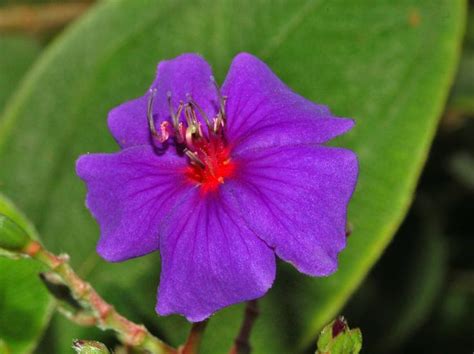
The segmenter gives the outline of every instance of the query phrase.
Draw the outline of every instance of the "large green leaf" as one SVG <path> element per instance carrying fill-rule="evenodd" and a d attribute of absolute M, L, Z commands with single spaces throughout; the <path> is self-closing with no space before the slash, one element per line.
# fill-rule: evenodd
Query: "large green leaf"
<path fill-rule="evenodd" d="M 74 172 L 74 159 L 86 151 L 113 151 L 117 149 L 106 128 L 106 112 L 119 103 L 142 94 L 153 78 L 157 61 L 183 52 L 196 51 L 203 54 L 213 65 L 218 79 L 222 81 L 232 57 L 239 51 L 249 51 L 263 58 L 281 78 L 298 92 L 317 102 L 328 104 L 337 115 L 357 118 L 357 127 L 337 144 L 355 149 L 360 159 L 360 182 L 348 213 L 354 228 L 337 274 L 326 279 L 307 278 L 286 265 L 281 269 L 275 286 L 263 302 L 263 313 L 253 337 L 256 353 L 289 353 L 298 336 L 305 345 L 338 311 L 382 252 L 404 216 L 435 130 L 455 70 L 463 28 L 465 4 L 462 0 L 435 0 L 299 1 L 230 0 L 226 1 L 121 1 L 106 2 L 98 6 L 51 46 L 10 105 L 0 130 L 0 159 L 9 168 L 0 170 L 0 178 L 5 188 L 33 218 L 52 250 L 70 252 L 74 263 L 119 309 L 137 320 L 143 320 L 175 343 L 182 339 L 188 327 L 179 317 L 156 318 L 153 309 L 158 271 L 158 258 L 152 256 L 121 264 L 106 264 L 93 253 L 99 230 L 83 206 L 84 188 Z M 233 307 L 212 318 L 205 342 L 208 353 L 222 352 L 236 331 L 241 308 Z M 78 334 L 57 324 L 51 337 L 74 336 Z M 65 344 L 57 344 L 58 352 L 65 351 Z"/>
<path fill-rule="evenodd" d="M 31 65 L 38 55 L 40 51 L 40 47 L 37 41 L 24 36 L 11 36 L 0 36 L 0 51 L 2 54 L 0 58 L 0 112 L 2 111 L 6 102 L 17 86 L 18 82 L 23 76 L 27 70 Z"/>

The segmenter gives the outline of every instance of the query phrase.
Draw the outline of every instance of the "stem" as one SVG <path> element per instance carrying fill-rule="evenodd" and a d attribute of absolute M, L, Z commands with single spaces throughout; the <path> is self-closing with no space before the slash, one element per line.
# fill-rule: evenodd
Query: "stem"
<path fill-rule="evenodd" d="M 143 325 L 139 325 L 130 321 L 117 312 L 113 306 L 109 304 L 93 289 L 91 285 L 80 278 L 74 271 L 68 262 L 68 257 L 64 255 L 56 255 L 43 248 L 37 241 L 33 241 L 25 248 L 24 252 L 33 258 L 45 264 L 53 272 L 60 276 L 64 283 L 69 287 L 74 298 L 92 310 L 92 314 L 98 327 L 104 330 L 110 329 L 116 332 L 123 343 L 130 346 L 143 349 L 155 354 L 177 354 L 177 351 L 152 335 Z"/>
<path fill-rule="evenodd" d="M 229 354 L 251 354 L 250 335 L 252 330 L 259 313 L 258 300 L 252 300 L 247 303 L 245 310 L 244 317 L 239 333 L 239 334 L 235 340 L 234 346 L 230 350 Z"/>
<path fill-rule="evenodd" d="M 201 322 L 193 323 L 191 330 L 185 343 L 182 347 L 178 349 L 178 354 L 197 354 L 201 343 L 203 334 L 208 322 L 207 320 Z"/>

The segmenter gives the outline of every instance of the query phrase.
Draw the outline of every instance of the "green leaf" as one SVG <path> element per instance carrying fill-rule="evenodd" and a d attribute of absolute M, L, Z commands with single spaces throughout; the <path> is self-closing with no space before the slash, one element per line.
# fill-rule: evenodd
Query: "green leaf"
<path fill-rule="evenodd" d="M 0 340 L 0 354 L 10 354 L 10 351 L 6 343 L 6 342 L 1 339 Z"/>
<path fill-rule="evenodd" d="M 38 272 L 43 269 L 37 262 L 28 259 L 14 260 L 0 257 L 0 340 L 4 341 L 12 354 L 21 353 L 31 353 L 48 323 L 52 308 L 52 302 L 48 293 L 38 277 Z M 23 229 L 27 231 L 30 236 L 37 238 L 37 234 L 33 227 L 27 220 L 13 205 L 10 201 L 0 194 L 0 214 L 6 215 Z"/>
<path fill-rule="evenodd" d="M 19 81 L 38 55 L 40 51 L 40 46 L 36 40 L 23 36 L 0 36 L 0 51 L 2 54 L 0 57 L 0 111 L 1 112 L 5 104 L 17 85 L 18 81 Z"/>
<path fill-rule="evenodd" d="M 467 115 L 474 116 L 474 9 L 471 9 L 469 13 L 467 29 L 460 64 L 449 102 L 448 109 L 453 113 L 459 115 Z"/>
<path fill-rule="evenodd" d="M 23 251 L 31 240 L 32 240 L 26 232 L 19 225 L 14 222 L 8 217 L 0 213 L 0 249 L 12 252 L 19 252 Z"/>
<path fill-rule="evenodd" d="M 99 234 L 98 228 L 84 207 L 85 188 L 74 173 L 74 160 L 87 151 L 116 151 L 117 147 L 106 130 L 107 111 L 122 102 L 143 94 L 153 78 L 157 62 L 184 52 L 197 51 L 210 60 L 221 83 L 233 55 L 241 51 L 248 51 L 264 59 L 281 78 L 295 90 L 312 100 L 329 105 L 335 114 L 357 118 L 357 128 L 336 143 L 356 150 L 360 161 L 360 181 L 348 214 L 354 228 L 336 275 L 323 279 L 306 278 L 287 265 L 280 269 L 276 284 L 262 303 L 263 313 L 252 338 L 256 353 L 293 353 L 298 336 L 303 346 L 312 343 L 322 325 L 332 319 L 383 251 L 405 214 L 426 156 L 455 71 L 464 22 L 465 0 L 409 0 L 325 1 L 203 0 L 191 2 L 169 1 L 120 1 L 101 3 L 51 46 L 38 63 L 10 105 L 0 130 L 0 159 L 9 168 L 0 170 L 0 181 L 34 220 L 50 249 L 70 252 L 74 265 L 120 310 L 136 320 L 141 320 L 176 344 L 184 339 L 189 326 L 178 317 L 157 318 L 153 311 L 160 260 L 154 255 L 120 264 L 106 264 L 95 255 L 94 246 Z M 223 352 L 239 328 L 242 306 L 235 306 L 212 317 L 204 344 L 204 352 Z M 60 319 L 54 328 L 55 338 L 59 338 L 58 352 L 66 352 L 66 337 L 91 338 L 64 328 Z"/>

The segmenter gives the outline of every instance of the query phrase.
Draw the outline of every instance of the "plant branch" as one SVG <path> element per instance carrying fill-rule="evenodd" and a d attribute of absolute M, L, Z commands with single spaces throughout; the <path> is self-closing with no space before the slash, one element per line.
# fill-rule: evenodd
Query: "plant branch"
<path fill-rule="evenodd" d="M 229 354 L 251 354 L 250 336 L 255 322 L 259 314 L 259 309 L 257 300 L 248 301 L 245 309 L 244 318 L 238 335 L 234 342 L 234 346 L 230 350 Z"/>
<path fill-rule="evenodd" d="M 208 322 L 206 319 L 205 321 L 194 323 L 193 324 L 187 339 L 184 345 L 178 349 L 178 354 L 197 354 L 201 343 L 203 334 Z"/>
<path fill-rule="evenodd" d="M 24 252 L 31 257 L 45 264 L 51 271 L 58 275 L 69 288 L 74 298 L 83 306 L 90 309 L 98 327 L 104 330 L 110 329 L 116 332 L 121 341 L 128 346 L 145 350 L 155 354 L 177 354 L 177 351 L 160 340 L 151 334 L 143 325 L 139 325 L 130 321 L 117 312 L 113 306 L 109 304 L 93 289 L 91 285 L 80 278 L 74 271 L 68 262 L 68 257 L 64 255 L 56 255 L 43 248 L 43 247 L 38 241 L 31 241 L 26 247 Z M 81 321 L 86 318 L 80 318 Z M 87 320 L 92 321 L 89 317 Z"/>

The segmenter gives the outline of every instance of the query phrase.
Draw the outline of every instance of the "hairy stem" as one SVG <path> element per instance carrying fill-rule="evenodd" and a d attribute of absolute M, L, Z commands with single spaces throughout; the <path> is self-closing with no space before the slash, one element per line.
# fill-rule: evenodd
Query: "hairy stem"
<path fill-rule="evenodd" d="M 54 273 L 58 275 L 69 288 L 74 298 L 81 304 L 90 309 L 95 320 L 95 324 L 100 328 L 104 330 L 110 329 L 116 332 L 120 340 L 125 344 L 132 347 L 146 350 L 155 354 L 177 354 L 177 351 L 151 334 L 144 326 L 132 322 L 117 312 L 113 306 L 109 304 L 93 289 L 91 285 L 79 277 L 68 263 L 68 257 L 63 255 L 56 255 L 43 248 L 41 244 L 36 241 L 31 241 L 29 245 L 25 248 L 24 252 L 33 258 L 43 263 Z M 93 321 L 89 317 L 88 321 Z"/>
<path fill-rule="evenodd" d="M 256 319 L 257 319 L 259 312 L 258 304 L 257 300 L 253 300 L 248 302 L 245 309 L 244 318 L 238 335 L 235 340 L 234 344 L 229 353 L 230 354 L 251 354 L 250 336 Z"/>

